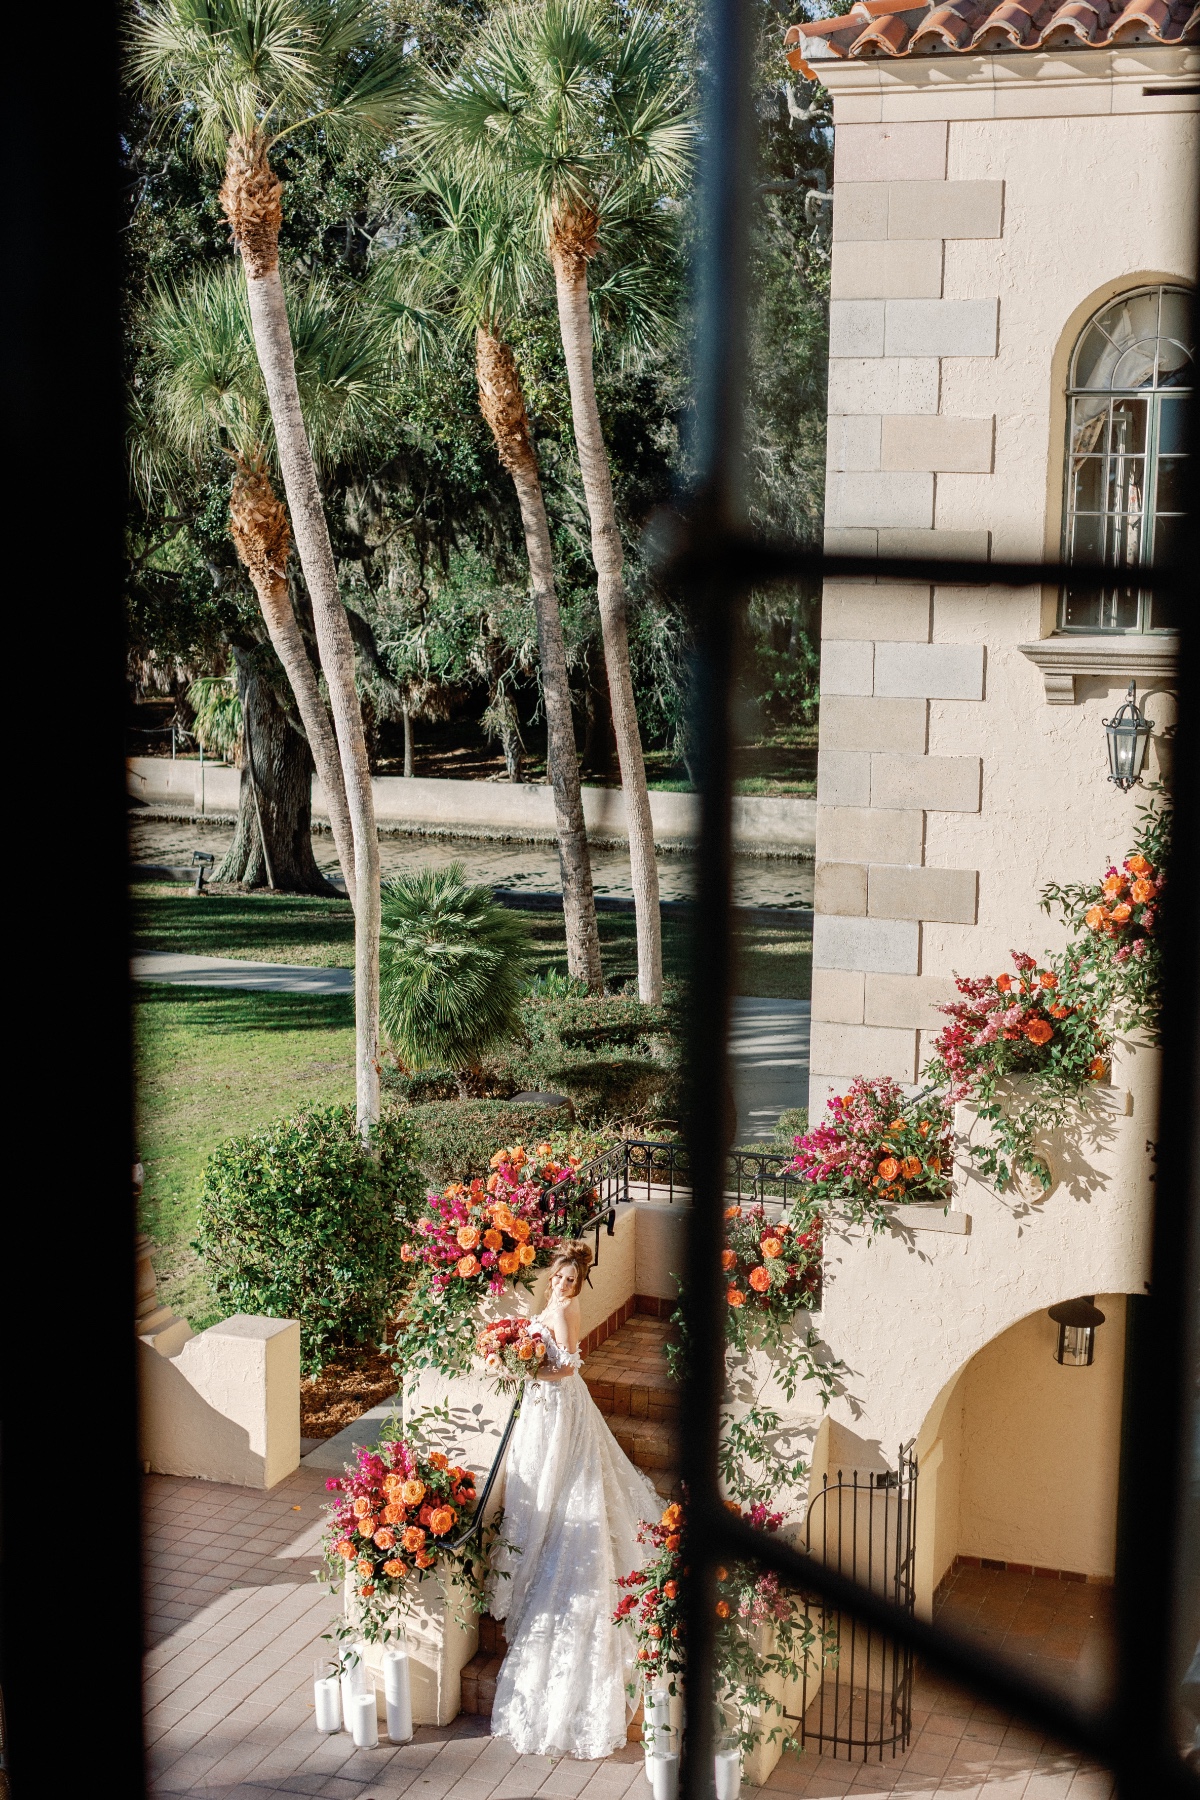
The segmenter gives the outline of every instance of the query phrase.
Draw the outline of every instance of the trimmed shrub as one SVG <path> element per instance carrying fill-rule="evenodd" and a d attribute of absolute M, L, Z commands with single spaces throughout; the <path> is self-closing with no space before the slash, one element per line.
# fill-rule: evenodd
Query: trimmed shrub
<path fill-rule="evenodd" d="M 527 995 L 521 1006 L 524 1040 L 492 1058 L 492 1070 L 514 1088 L 558 1091 L 571 1099 L 581 1125 L 594 1126 L 609 1122 L 634 1123 L 677 1116 L 679 1108 L 679 1071 L 673 1008 L 648 1006 L 627 995 L 553 996 Z"/>
<path fill-rule="evenodd" d="M 369 1153 L 358 1136 L 353 1105 L 303 1112 L 221 1145 L 207 1163 L 200 1205 L 200 1230 L 195 1244 L 219 1299 L 233 1311 L 296 1319 L 301 1323 L 303 1372 L 315 1375 L 340 1348 L 379 1340 L 406 1276 L 399 1249 L 406 1236 L 404 1218 L 424 1197 L 416 1153 L 417 1135 L 409 1118 L 399 1112 L 384 1118 L 376 1132 L 375 1155 Z"/>
<path fill-rule="evenodd" d="M 405 1110 L 403 1116 L 413 1127 L 418 1140 L 416 1153 L 422 1174 L 429 1185 L 438 1189 L 453 1181 L 467 1181 L 487 1173 L 488 1160 L 497 1149 L 520 1142 L 527 1146 L 562 1134 L 570 1125 L 564 1108 L 514 1105 L 504 1100 L 437 1100 Z"/>

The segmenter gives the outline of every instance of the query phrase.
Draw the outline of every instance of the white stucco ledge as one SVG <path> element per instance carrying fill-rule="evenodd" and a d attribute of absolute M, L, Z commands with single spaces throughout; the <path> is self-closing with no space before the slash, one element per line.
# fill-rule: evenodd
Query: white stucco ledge
<path fill-rule="evenodd" d="M 142 1462 L 149 1471 L 268 1489 L 298 1468 L 300 1457 L 300 1325 L 294 1320 L 237 1314 L 194 1336 L 187 1327 L 141 1335 L 138 1346 L 141 1405 L 140 1436 Z"/>
<path fill-rule="evenodd" d="M 1062 633 L 1039 641 L 1018 645 L 1019 650 L 1042 672 L 1047 705 L 1076 705 L 1076 679 L 1111 676 L 1121 686 L 1135 679 L 1139 687 L 1176 684 L 1178 669 L 1178 636 L 1172 633 L 1150 634 L 1088 634 Z"/>
<path fill-rule="evenodd" d="M 913 1203 L 913 1204 L 890 1206 L 884 1209 L 890 1227 L 898 1236 L 907 1231 L 938 1232 L 969 1236 L 971 1225 L 970 1215 L 960 1211 L 949 1211 L 934 1204 Z"/>

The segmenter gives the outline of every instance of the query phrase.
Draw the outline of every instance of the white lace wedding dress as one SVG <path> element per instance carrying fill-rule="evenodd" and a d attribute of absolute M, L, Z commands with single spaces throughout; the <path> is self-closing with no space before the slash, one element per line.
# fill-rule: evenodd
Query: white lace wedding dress
<path fill-rule="evenodd" d="M 578 1372 L 583 1359 L 558 1347 L 548 1326 L 542 1328 L 550 1368 L 572 1365 L 574 1372 L 560 1381 L 529 1381 L 508 1451 L 501 1546 L 494 1558 L 489 1590 L 491 1615 L 507 1621 L 508 1652 L 498 1677 L 492 1717 L 492 1734 L 507 1738 L 520 1753 L 601 1759 L 625 1743 L 628 1716 L 625 1691 L 636 1661 L 633 1634 L 627 1622 L 615 1626 L 612 1616 L 621 1594 L 615 1579 L 640 1566 L 649 1552 L 636 1541 L 639 1521 L 658 1519 L 663 1503 L 649 1481 L 622 1453 Z"/>

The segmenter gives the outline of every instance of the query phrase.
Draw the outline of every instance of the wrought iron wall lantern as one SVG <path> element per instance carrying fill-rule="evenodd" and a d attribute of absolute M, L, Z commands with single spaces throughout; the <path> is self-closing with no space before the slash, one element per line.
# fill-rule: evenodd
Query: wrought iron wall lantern
<path fill-rule="evenodd" d="M 1096 1307 L 1092 1297 L 1082 1297 L 1049 1308 L 1049 1317 L 1059 1325 L 1058 1341 L 1054 1359 L 1063 1366 L 1080 1367 L 1090 1366 L 1093 1362 L 1096 1329 L 1105 1322 L 1105 1314 Z"/>
<path fill-rule="evenodd" d="M 1109 778 L 1123 793 L 1140 783 L 1148 740 L 1153 728 L 1153 721 L 1148 720 L 1138 706 L 1136 699 L 1136 681 L 1130 680 L 1126 699 L 1113 718 L 1104 722 L 1110 771 Z"/>

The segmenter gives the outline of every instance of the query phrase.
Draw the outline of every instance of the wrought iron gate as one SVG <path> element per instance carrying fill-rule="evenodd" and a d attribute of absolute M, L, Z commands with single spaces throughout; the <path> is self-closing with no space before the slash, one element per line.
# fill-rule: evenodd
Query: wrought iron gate
<path fill-rule="evenodd" d="M 810 1616 L 818 1640 L 799 1683 L 800 1717 L 796 1734 L 802 1745 L 828 1755 L 865 1760 L 906 1749 L 911 1738 L 913 1661 L 912 1650 L 814 1597 L 810 1603 Z M 834 1483 L 825 1476 L 821 1490 L 809 1501 L 803 1546 L 808 1553 L 911 1612 L 915 1601 L 914 1570 L 917 1467 L 911 1444 L 901 1447 L 896 1471 L 846 1479 L 840 1470 Z"/>

